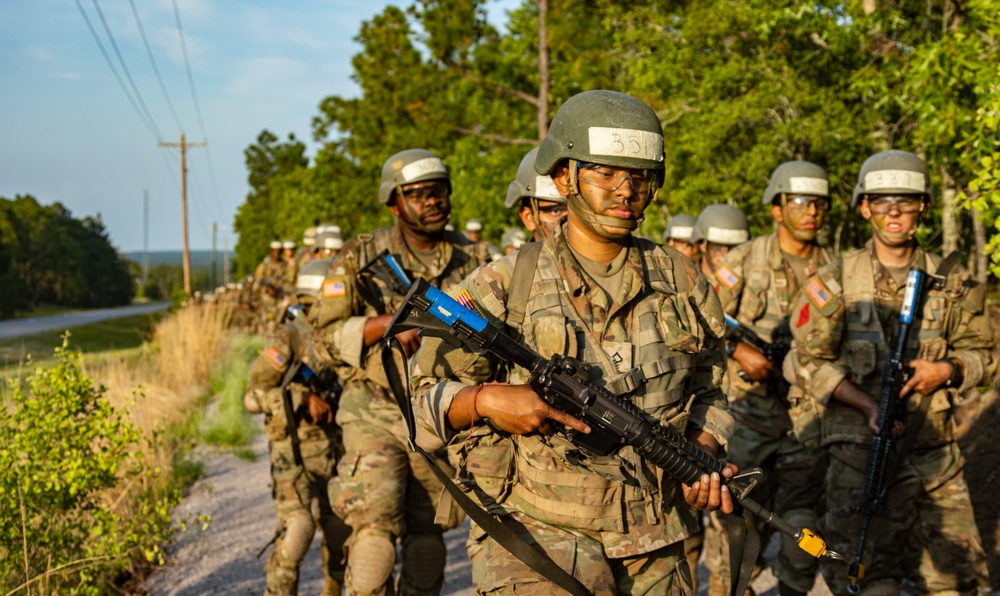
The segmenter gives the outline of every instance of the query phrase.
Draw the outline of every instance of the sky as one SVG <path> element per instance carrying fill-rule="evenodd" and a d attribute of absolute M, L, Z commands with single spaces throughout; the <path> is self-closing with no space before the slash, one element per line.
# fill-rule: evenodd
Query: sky
<path fill-rule="evenodd" d="M 182 131 L 188 143 L 207 142 L 207 147 L 190 147 L 187 152 L 189 237 L 191 249 L 211 249 L 213 224 L 217 224 L 217 247 L 234 246 L 233 218 L 248 191 L 243 152 L 265 128 L 284 139 L 292 132 L 314 152 L 310 125 L 322 99 L 331 95 L 354 97 L 360 93 L 352 78 L 351 58 L 362 49 L 354 40 L 362 24 L 389 4 L 408 5 L 408 1 L 302 0 L 287 2 L 261 0 L 0 0 L 0 198 L 31 194 L 42 204 L 63 203 L 77 218 L 100 215 L 114 246 L 124 252 L 144 249 L 144 194 L 148 192 L 148 250 L 176 250 L 182 248 L 182 229 L 179 148 L 158 147 L 158 142 L 179 144 Z M 519 5 L 518 0 L 489 0 L 489 20 L 499 27 L 506 21 L 506 11 Z M 194 86 L 190 84 L 174 9 L 176 3 Z M 123 84 L 119 84 L 80 10 L 81 6 Z M 128 75 L 153 121 L 143 117 Z M 132 8 L 133 2 L 150 48 L 148 53 Z M 151 63 L 150 54 L 162 78 L 164 94 Z M 128 74 L 121 66 L 114 46 L 122 55 Z M 110 42 L 100 14 L 115 40 Z"/>

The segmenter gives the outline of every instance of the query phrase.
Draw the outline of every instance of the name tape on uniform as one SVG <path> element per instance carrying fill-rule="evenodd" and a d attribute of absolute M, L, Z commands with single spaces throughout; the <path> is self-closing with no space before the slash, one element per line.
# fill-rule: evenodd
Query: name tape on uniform
<path fill-rule="evenodd" d="M 715 275 L 722 285 L 731 290 L 739 281 L 739 277 L 729 268 L 726 266 L 722 266 L 715 274 Z"/>
<path fill-rule="evenodd" d="M 543 199 L 548 198 L 560 199 L 564 198 L 558 191 L 551 177 L 544 175 L 537 175 L 535 183 L 534 197 Z"/>
<path fill-rule="evenodd" d="M 344 296 L 346 293 L 346 284 L 341 280 L 331 280 L 323 283 L 323 297 L 333 297 Z"/>
<path fill-rule="evenodd" d="M 322 286 L 325 276 L 323 275 L 299 275 L 297 282 L 297 287 L 300 289 L 314 291 L 319 291 Z"/>
<path fill-rule="evenodd" d="M 589 152 L 594 155 L 600 155 L 632 157 L 659 162 L 663 161 L 663 138 L 661 134 L 647 131 L 620 128 L 602 127 L 589 127 Z"/>
<path fill-rule="evenodd" d="M 447 171 L 443 163 L 439 158 L 433 157 L 428 157 L 408 164 L 400 170 L 405 182 L 409 182 L 418 177 L 434 173 L 439 173 L 446 174 Z"/>
<path fill-rule="evenodd" d="M 689 226 L 676 226 L 671 229 L 670 237 L 674 239 L 689 240 L 693 232 L 693 227 Z"/>
<path fill-rule="evenodd" d="M 273 346 L 266 349 L 263 355 L 268 362 L 277 369 L 282 369 L 288 360 L 276 347 Z"/>
<path fill-rule="evenodd" d="M 789 177 L 789 192 L 796 194 L 814 195 L 829 196 L 829 184 L 827 180 L 819 178 L 807 177 Z"/>
<path fill-rule="evenodd" d="M 902 192 L 926 192 L 926 182 L 925 177 L 922 173 L 905 170 L 882 170 L 865 174 L 864 187 L 865 191 L 881 190 L 886 189 L 898 190 Z"/>
<path fill-rule="evenodd" d="M 705 239 L 711 242 L 715 243 L 731 245 L 741 244 L 749 240 L 749 232 L 745 230 L 740 230 L 721 228 L 709 226 L 707 230 Z"/>

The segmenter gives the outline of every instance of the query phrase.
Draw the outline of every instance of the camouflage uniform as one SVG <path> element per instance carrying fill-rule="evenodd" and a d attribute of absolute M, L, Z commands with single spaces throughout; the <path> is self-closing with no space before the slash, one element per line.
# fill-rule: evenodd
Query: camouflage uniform
<path fill-rule="evenodd" d="M 907 577 L 921 581 L 920 589 L 933 594 L 971 594 L 988 581 L 985 558 L 962 471 L 964 461 L 955 440 L 953 414 L 961 393 L 990 381 L 996 370 L 993 328 L 984 307 L 986 287 L 973 283 L 965 269 L 952 270 L 944 290 L 929 290 L 915 324 L 904 360 L 916 357 L 932 361 L 948 358 L 961 362 L 965 374 L 960 388 L 940 388 L 932 394 L 927 416 L 868 533 L 865 576 L 862 585 L 866 593 L 898 593 L 898 583 Z M 832 550 L 854 555 L 861 517 L 852 510 L 860 501 L 871 436 L 865 415 L 830 398 L 839 384 L 846 378 L 872 396 L 879 396 L 881 374 L 895 340 L 904 290 L 876 258 L 872 240 L 865 248 L 845 255 L 842 260 L 823 268 L 805 284 L 792 305 L 792 331 L 795 341 L 786 376 L 795 380 L 791 399 L 809 401 L 808 416 L 795 429 L 807 441 L 821 443 L 830 455 L 830 466 L 827 473 L 825 533 Z M 837 593 L 845 593 L 847 579 L 843 564 L 823 565 L 826 582 Z M 916 250 L 911 265 L 934 273 L 942 258 Z M 909 427 L 915 423 L 921 395 L 907 397 Z"/>
<path fill-rule="evenodd" d="M 448 443 L 463 482 L 489 511 L 520 523 L 523 536 L 596 593 L 690 593 L 691 571 L 684 557 L 684 541 L 697 530 L 698 513 L 686 505 L 679 483 L 639 458 L 628 446 L 609 458 L 593 456 L 574 447 L 563 435 L 507 435 L 493 432 L 488 425 L 477 425 L 470 431 L 452 432 L 446 420 L 455 395 L 465 387 L 499 377 L 497 362 L 449 347 L 438 339 L 427 338 L 411 362 L 418 424 Z M 522 341 L 543 355 L 566 354 L 591 365 L 590 379 L 636 402 L 650 415 L 679 429 L 705 429 L 725 447 L 732 432 L 732 421 L 721 389 L 723 317 L 716 295 L 692 262 L 673 250 L 634 236 L 630 241 L 620 289 L 613 299 L 579 264 L 566 241 L 564 228 L 557 228 L 542 246 L 526 306 Z M 467 548 L 473 564 L 473 581 L 479 593 L 550 594 L 555 586 L 531 570 L 473 525 Z M 516 259 L 523 250 L 480 269 L 463 283 L 473 302 L 494 324 L 503 322 Z M 513 369 L 507 381 L 525 384 L 528 375 L 523 369 Z"/>
<path fill-rule="evenodd" d="M 729 459 L 741 469 L 761 467 L 766 479 L 755 491 L 755 498 L 796 527 L 815 527 L 822 499 L 822 483 L 826 466 L 824 458 L 815 450 L 807 450 L 792 434 L 786 397 L 767 393 L 770 385 L 740 378 L 740 365 L 731 356 L 728 360 L 729 400 L 736 427 L 730 444 Z M 727 254 L 715 275 L 716 286 L 724 310 L 766 341 L 790 341 L 788 334 L 790 304 L 800 285 L 792 266 L 784 256 L 775 232 L 736 247 Z M 783 536 L 782 550 L 774 564 L 775 575 L 783 582 L 802 592 L 808 592 L 813 585 L 818 565 L 817 559 L 799 549 L 792 539 Z M 729 584 L 729 559 L 726 536 L 716 524 L 706 525 L 706 567 Z M 833 259 L 826 249 L 816 246 L 804 269 L 807 278 Z M 769 529 L 761 542 L 766 546 Z M 780 363 L 775 374 L 781 374 Z"/>
<path fill-rule="evenodd" d="M 274 547 L 266 564 L 267 584 L 266 594 L 297 594 L 299 567 L 312 541 L 317 522 L 323 534 L 322 553 L 326 583 L 324 594 L 339 594 L 344 577 L 343 546 L 350 533 L 350 528 L 333 513 L 327 496 L 327 486 L 334 473 L 334 467 L 342 449 L 339 429 L 334 425 L 315 425 L 306 420 L 299 420 L 297 429 L 303 466 L 296 465 L 288 430 L 281 385 L 284 376 L 293 359 L 291 338 L 292 326 L 300 323 L 293 322 L 279 328 L 270 344 L 255 361 L 250 370 L 245 403 L 250 412 L 265 414 L 265 429 L 268 436 L 274 499 L 279 521 Z M 304 388 L 294 383 L 291 387 L 294 406 L 302 402 Z M 318 518 L 314 520 L 312 510 L 313 499 L 318 502 Z"/>
<path fill-rule="evenodd" d="M 339 476 L 330 486 L 331 505 L 355 531 L 348 545 L 349 550 L 370 534 L 391 546 L 397 537 L 403 536 L 403 565 L 400 583 L 404 594 L 437 594 L 440 590 L 445 560 L 442 531 L 458 523 L 457 513 L 434 523 L 442 486 L 420 456 L 408 449 L 402 417 L 389 389 L 380 359 L 380 349 L 363 346 L 365 321 L 380 312 L 364 301 L 357 287 L 357 271 L 381 250 L 388 248 L 412 278 L 422 277 L 447 290 L 453 287 L 488 258 L 485 243 L 473 243 L 460 234 L 445 232 L 434 263 L 425 264 L 408 248 L 398 225 L 361 235 L 346 244 L 333 263 L 323 287 L 323 297 L 311 313 L 324 347 L 343 365 L 337 370 L 345 384 L 336 421 L 343 428 L 346 453 L 338 465 Z M 376 593 L 386 586 L 370 586 L 370 578 L 354 577 L 353 564 L 349 562 L 346 585 L 348 593 Z M 378 282 L 387 312 L 392 313 L 402 302 L 403 296 L 395 294 Z M 393 549 L 373 554 L 389 558 L 389 573 L 395 553 Z"/>
<path fill-rule="evenodd" d="M 273 260 L 269 254 L 256 269 L 255 284 L 257 291 L 257 297 L 260 309 L 258 315 L 262 323 L 263 328 L 269 333 L 274 331 L 278 323 L 280 313 L 276 314 L 282 299 L 282 295 L 285 291 L 286 282 L 289 266 L 281 257 Z M 279 293 L 276 297 L 270 295 L 262 284 L 264 280 Z M 290 286 L 294 288 L 294 275 Z"/>

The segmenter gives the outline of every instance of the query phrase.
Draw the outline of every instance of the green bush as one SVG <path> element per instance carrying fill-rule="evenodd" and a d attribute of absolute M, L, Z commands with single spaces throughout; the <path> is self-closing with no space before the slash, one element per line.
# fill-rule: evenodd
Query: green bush
<path fill-rule="evenodd" d="M 250 367 L 264 346 L 261 338 L 239 334 L 234 337 L 225 358 L 215 364 L 212 374 L 211 383 L 212 391 L 220 396 L 217 408 L 208 414 L 203 437 L 207 444 L 235 447 L 247 447 L 259 429 L 244 406 L 244 396 Z M 246 456 L 247 452 L 238 452 L 242 456 Z"/>
<path fill-rule="evenodd" d="M 54 351 L 57 366 L 44 370 L 37 367 L 26 380 L 27 387 L 12 381 L 0 411 L 0 593 L 75 593 L 92 594 L 109 592 L 114 580 L 139 561 L 163 563 L 161 545 L 170 535 L 170 509 L 180 498 L 173 489 L 164 495 L 151 494 L 149 478 L 157 472 L 146 463 L 144 454 L 151 446 L 125 417 L 110 404 L 99 387 L 82 372 L 82 355 L 68 349 L 66 342 Z"/>

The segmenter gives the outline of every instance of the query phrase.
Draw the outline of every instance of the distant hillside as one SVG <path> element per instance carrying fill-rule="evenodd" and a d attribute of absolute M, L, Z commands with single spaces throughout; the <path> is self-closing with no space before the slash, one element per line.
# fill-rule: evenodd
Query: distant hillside
<path fill-rule="evenodd" d="M 161 264 L 176 265 L 182 265 L 182 251 L 176 250 L 174 251 L 149 251 L 148 256 L 150 267 L 154 267 Z M 211 266 L 211 250 L 192 250 L 190 253 L 191 264 L 192 268 L 207 268 Z M 123 253 L 125 257 L 141 265 L 143 256 L 142 251 L 132 251 Z M 221 269 L 223 262 L 223 255 L 221 249 L 217 253 L 217 266 Z"/>

